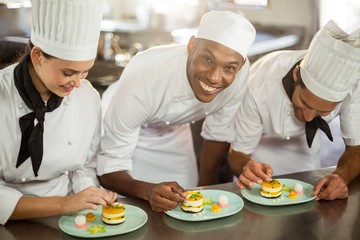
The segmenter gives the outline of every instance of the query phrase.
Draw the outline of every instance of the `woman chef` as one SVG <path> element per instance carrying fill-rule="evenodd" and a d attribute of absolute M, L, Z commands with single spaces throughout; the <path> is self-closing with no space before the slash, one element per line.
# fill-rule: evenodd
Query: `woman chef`
<path fill-rule="evenodd" d="M 32 17 L 31 50 L 21 61 L 0 71 L 0 121 L 1 125 L 0 152 L 0 224 L 4 224 L 9 220 L 44 217 L 55 215 L 69 214 L 88 209 L 96 209 L 99 204 L 112 203 L 117 197 L 116 193 L 107 192 L 99 188 L 95 170 L 95 155 L 98 149 L 101 131 L 101 102 L 98 94 L 88 81 L 84 80 L 95 59 L 102 15 L 103 0 L 32 0 Z"/>

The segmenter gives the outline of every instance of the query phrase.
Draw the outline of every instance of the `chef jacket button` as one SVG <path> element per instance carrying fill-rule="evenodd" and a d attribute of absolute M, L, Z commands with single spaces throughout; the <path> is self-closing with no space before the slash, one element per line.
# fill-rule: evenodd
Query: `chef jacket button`
<path fill-rule="evenodd" d="M 21 181 L 24 182 L 26 181 L 26 178 L 21 178 Z"/>
<path fill-rule="evenodd" d="M 69 145 L 71 145 L 74 144 L 70 141 L 69 140 L 67 144 Z"/>
<path fill-rule="evenodd" d="M 23 108 L 23 103 L 21 103 L 17 106 L 21 109 Z"/>
<path fill-rule="evenodd" d="M 287 116 L 290 116 L 290 112 L 288 110 L 286 113 Z"/>
<path fill-rule="evenodd" d="M 287 135 L 286 140 L 290 140 L 290 137 L 288 136 Z"/>
<path fill-rule="evenodd" d="M 209 113 L 210 112 L 205 112 L 205 116 L 207 116 Z"/>
<path fill-rule="evenodd" d="M 180 100 L 177 98 L 176 97 L 175 102 L 178 102 Z"/>
<path fill-rule="evenodd" d="M 68 171 L 64 171 L 64 174 L 67 175 L 70 173 Z"/>
<path fill-rule="evenodd" d="M 168 121 L 166 121 L 165 124 L 168 125 L 171 123 Z"/>
<path fill-rule="evenodd" d="M 192 123 L 190 124 L 195 124 L 196 121 L 194 120 L 190 122 Z"/>

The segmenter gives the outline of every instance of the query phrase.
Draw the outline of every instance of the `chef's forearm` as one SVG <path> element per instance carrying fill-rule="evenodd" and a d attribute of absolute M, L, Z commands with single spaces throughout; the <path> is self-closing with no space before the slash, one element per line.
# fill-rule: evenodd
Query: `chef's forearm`
<path fill-rule="evenodd" d="M 66 197 L 32 197 L 22 196 L 19 200 L 10 218 L 11 220 L 24 219 L 36 218 L 40 218 L 58 215 L 67 214 L 64 209 L 64 204 L 66 201 Z"/>
<path fill-rule="evenodd" d="M 246 164 L 251 158 L 251 155 L 245 154 L 241 152 L 238 152 L 232 149 L 229 152 L 229 165 L 232 172 L 235 176 L 240 176 L 243 170 L 243 168 Z"/>
<path fill-rule="evenodd" d="M 344 152 L 340 158 L 338 162 L 337 167 L 334 172 L 334 173 L 340 175 L 338 176 L 342 177 L 346 184 L 348 184 L 355 178 L 360 174 L 360 146 L 347 146 Z"/>
<path fill-rule="evenodd" d="M 214 184 L 214 177 L 217 170 L 220 165 L 221 161 L 227 152 L 229 148 L 229 143 L 223 142 L 212 141 L 208 140 L 204 140 L 202 147 L 202 149 L 200 161 L 200 173 L 198 185 L 201 186 L 207 185 Z"/>
<path fill-rule="evenodd" d="M 149 200 L 149 198 L 147 192 L 148 190 L 153 184 L 137 180 L 132 178 L 127 172 L 128 171 L 117 171 L 119 172 L 108 173 L 110 174 L 105 174 L 99 177 L 101 185 L 105 188 L 112 191 L 117 192 L 118 194 L 140 198 L 145 200 Z"/>

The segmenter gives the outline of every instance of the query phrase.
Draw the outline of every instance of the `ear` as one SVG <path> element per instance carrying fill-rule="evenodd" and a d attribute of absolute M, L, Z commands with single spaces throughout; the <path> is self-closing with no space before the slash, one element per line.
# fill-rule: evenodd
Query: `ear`
<path fill-rule="evenodd" d="M 33 64 L 33 65 L 37 65 L 41 64 L 42 55 L 41 50 L 39 47 L 35 46 L 31 49 L 30 56 L 31 60 Z"/>
<path fill-rule="evenodd" d="M 294 70 L 293 73 L 293 77 L 295 83 L 297 80 L 298 80 L 300 72 L 300 67 L 301 66 L 297 65 Z"/>
<path fill-rule="evenodd" d="M 192 54 L 194 51 L 196 47 L 196 40 L 195 36 L 191 36 L 191 38 L 189 40 L 187 47 L 188 54 Z"/>

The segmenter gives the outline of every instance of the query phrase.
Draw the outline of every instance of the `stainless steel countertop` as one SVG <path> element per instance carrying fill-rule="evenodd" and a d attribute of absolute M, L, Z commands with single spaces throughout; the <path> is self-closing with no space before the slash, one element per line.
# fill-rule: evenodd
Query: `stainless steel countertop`
<path fill-rule="evenodd" d="M 199 239 L 215 240 L 224 239 L 254 239 L 258 240 L 287 239 L 295 240 L 300 239 L 318 239 L 335 240 L 360 239 L 360 176 L 350 184 L 350 197 L 345 200 L 323 201 L 313 201 L 302 204 L 277 207 L 268 207 L 255 204 L 244 199 L 245 204 L 242 210 L 234 215 L 220 219 L 201 222 L 188 222 L 174 219 L 163 213 L 157 213 L 153 212 L 146 201 L 133 198 L 126 198 L 121 201 L 127 204 L 131 204 L 142 208 L 148 215 L 148 222 L 136 231 L 123 235 L 114 236 L 105 239 L 154 239 L 158 240 Z M 0 233 L 1 239 L 77 239 L 64 233 L 59 229 L 58 222 L 59 216 L 45 219 L 22 221 L 10 221 L 4 226 L 0 226 Z M 314 185 L 321 176 L 331 172 L 333 167 L 319 170 L 285 175 L 280 177 L 302 180 Z M 238 188 L 234 183 L 226 183 L 204 187 L 204 189 L 217 189 L 232 192 L 242 197 Z"/>

